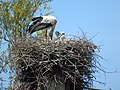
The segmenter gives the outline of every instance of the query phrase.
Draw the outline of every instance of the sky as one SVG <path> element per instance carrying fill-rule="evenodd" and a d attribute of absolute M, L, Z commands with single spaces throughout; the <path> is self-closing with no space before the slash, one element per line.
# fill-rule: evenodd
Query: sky
<path fill-rule="evenodd" d="M 104 58 L 104 60 L 102 59 L 98 61 L 104 66 L 106 71 L 109 72 L 114 72 L 117 68 L 117 72 L 115 73 L 106 73 L 106 78 L 105 80 L 105 76 L 101 71 L 100 75 L 98 75 L 96 74 L 97 79 L 101 81 L 106 83 L 106 86 L 96 83 L 94 84 L 96 88 L 99 88 L 108 90 L 108 88 L 111 88 L 113 90 L 120 90 L 120 83 L 119 85 L 120 79 L 120 42 L 119 38 L 120 34 L 120 0 L 53 0 L 50 5 L 55 12 L 53 15 L 57 17 L 57 23 L 56 30 L 61 32 L 65 31 L 66 35 L 73 34 L 78 35 L 82 35 L 81 30 L 78 28 L 81 27 L 84 32 L 87 33 L 87 38 L 89 39 L 95 35 L 97 33 L 98 33 L 97 36 L 92 39 L 92 40 L 96 45 L 101 46 L 100 53 L 97 53 Z"/>

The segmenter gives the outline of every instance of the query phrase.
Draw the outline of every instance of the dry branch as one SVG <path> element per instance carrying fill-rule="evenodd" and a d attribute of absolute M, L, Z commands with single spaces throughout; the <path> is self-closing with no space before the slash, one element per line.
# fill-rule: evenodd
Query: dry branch
<path fill-rule="evenodd" d="M 39 38 L 32 38 L 28 40 L 20 39 L 17 40 L 12 46 L 12 57 L 15 62 L 16 66 L 16 71 L 15 86 L 15 90 L 45 90 L 50 87 L 49 86 L 50 82 L 55 81 L 57 85 L 57 83 L 63 84 L 65 83 L 67 88 L 67 85 L 71 86 L 77 90 L 82 90 L 82 88 L 89 87 L 92 85 L 93 77 L 94 79 L 93 73 L 95 73 L 94 67 L 95 69 L 96 67 L 96 62 L 97 62 L 96 58 L 95 54 L 96 55 L 95 49 L 98 47 L 91 42 L 85 39 L 77 38 L 74 37 L 74 39 L 66 39 L 63 41 L 47 41 L 43 39 Z"/>

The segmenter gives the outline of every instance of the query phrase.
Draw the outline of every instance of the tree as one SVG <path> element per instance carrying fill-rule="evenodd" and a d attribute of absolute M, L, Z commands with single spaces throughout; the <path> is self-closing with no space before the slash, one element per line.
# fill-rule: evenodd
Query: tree
<path fill-rule="evenodd" d="M 53 0 L 0 0 L 0 46 L 2 46 L 4 41 L 5 43 L 6 41 L 6 50 L 2 50 L 2 48 L 0 48 L 1 49 L 0 52 L 0 74 L 3 73 L 1 72 L 7 73 L 7 71 L 11 72 L 13 76 L 14 69 L 13 71 L 14 66 L 14 62 L 10 57 L 10 53 L 9 49 L 14 42 L 15 42 L 17 38 L 26 38 L 26 31 L 28 28 L 31 21 L 31 20 L 36 12 L 37 11 L 39 11 L 39 15 L 43 15 L 51 13 L 52 12 L 49 12 L 48 11 L 50 11 L 50 7 L 50 6 L 47 4 Z M 4 81 L 2 80 L 2 76 L 0 75 L 0 80 L 1 84 L 0 89 L 2 89 L 2 85 Z M 47 13 L 45 13 L 47 9 Z M 11 75 L 10 77 L 12 78 Z"/>

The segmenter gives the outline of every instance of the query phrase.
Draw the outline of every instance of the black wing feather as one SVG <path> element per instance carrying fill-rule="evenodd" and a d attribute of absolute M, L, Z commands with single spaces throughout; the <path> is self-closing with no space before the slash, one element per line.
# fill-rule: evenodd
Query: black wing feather
<path fill-rule="evenodd" d="M 41 17 L 35 17 L 31 20 L 34 21 L 40 21 L 40 23 L 43 19 L 43 17 L 39 16 Z"/>
<path fill-rule="evenodd" d="M 42 30 L 43 29 L 48 28 L 52 26 L 52 24 L 46 23 L 36 22 L 38 23 L 35 23 L 31 24 L 28 30 L 29 33 L 31 34 L 36 31 Z"/>

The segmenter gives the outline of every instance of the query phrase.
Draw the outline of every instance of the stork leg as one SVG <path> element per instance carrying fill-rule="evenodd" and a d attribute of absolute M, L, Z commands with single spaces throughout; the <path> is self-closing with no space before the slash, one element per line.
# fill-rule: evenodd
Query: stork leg
<path fill-rule="evenodd" d="M 45 35 L 46 41 L 47 39 L 47 29 Z"/>

